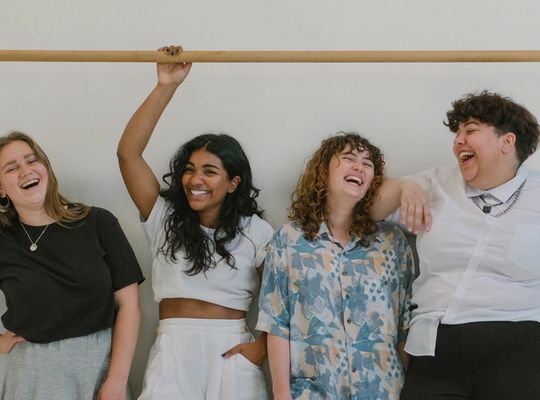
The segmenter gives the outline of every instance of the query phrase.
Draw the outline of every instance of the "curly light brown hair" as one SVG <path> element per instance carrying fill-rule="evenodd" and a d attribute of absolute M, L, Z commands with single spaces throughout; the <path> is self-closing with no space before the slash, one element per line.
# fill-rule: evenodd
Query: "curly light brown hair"
<path fill-rule="evenodd" d="M 65 223 L 75 222 L 85 218 L 90 210 L 90 207 L 80 203 L 75 203 L 71 202 L 62 196 L 58 190 L 58 182 L 46 153 L 42 149 L 32 138 L 25 133 L 14 131 L 4 136 L 0 137 L 0 153 L 3 148 L 11 143 L 18 141 L 26 142 L 37 158 L 46 168 L 48 175 L 48 185 L 44 203 L 44 208 L 48 215 L 61 225 Z M 18 219 L 17 211 L 12 202 L 7 202 L 3 212 L 0 213 L 0 233 Z"/>
<path fill-rule="evenodd" d="M 375 200 L 376 194 L 383 180 L 384 172 L 384 158 L 379 148 L 373 145 L 366 139 L 356 133 L 346 132 L 340 132 L 324 140 L 308 162 L 304 171 L 300 177 L 296 188 L 292 195 L 292 202 L 288 216 L 291 221 L 299 226 L 304 232 L 305 237 L 311 241 L 315 239 L 321 225 L 327 214 L 327 187 L 330 162 L 333 156 L 337 156 L 348 147 L 362 152 L 368 150 L 370 159 L 374 165 L 374 180 L 363 198 L 356 205 L 350 233 L 356 235 L 362 240 L 377 231 L 376 224 L 369 215 L 369 210 Z"/>

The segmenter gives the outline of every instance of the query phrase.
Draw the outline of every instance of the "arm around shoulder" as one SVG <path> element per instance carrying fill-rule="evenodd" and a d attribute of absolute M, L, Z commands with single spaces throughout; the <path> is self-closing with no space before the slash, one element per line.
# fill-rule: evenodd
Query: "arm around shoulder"
<path fill-rule="evenodd" d="M 377 197 L 370 211 L 371 217 L 375 220 L 382 220 L 400 208 L 400 222 L 411 232 L 418 234 L 422 224 L 428 232 L 431 227 L 431 215 L 429 205 L 428 193 L 417 183 L 412 180 L 403 178 L 385 178 L 378 192 Z"/>

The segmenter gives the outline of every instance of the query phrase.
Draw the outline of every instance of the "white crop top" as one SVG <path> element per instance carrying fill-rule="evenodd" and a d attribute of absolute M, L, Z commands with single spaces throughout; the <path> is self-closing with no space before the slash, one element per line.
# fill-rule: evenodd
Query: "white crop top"
<path fill-rule="evenodd" d="M 256 269 L 263 263 L 267 250 L 267 246 L 272 237 L 274 230 L 270 224 L 256 215 L 249 217 L 242 217 L 240 223 L 242 234 L 237 235 L 226 247 L 235 259 L 235 269 L 231 268 L 223 258 L 218 259 L 216 267 L 189 277 L 184 271 L 189 268 L 183 251 L 179 251 L 176 255 L 177 262 L 173 262 L 160 251 L 165 239 L 165 220 L 168 215 L 168 207 L 165 200 L 159 195 L 147 221 L 142 223 L 143 228 L 150 244 L 153 257 L 152 274 L 152 285 L 155 301 L 159 302 L 165 298 L 188 298 L 201 300 L 238 310 L 247 311 L 253 297 L 259 292 L 259 280 Z M 201 226 L 211 239 L 215 230 Z"/>

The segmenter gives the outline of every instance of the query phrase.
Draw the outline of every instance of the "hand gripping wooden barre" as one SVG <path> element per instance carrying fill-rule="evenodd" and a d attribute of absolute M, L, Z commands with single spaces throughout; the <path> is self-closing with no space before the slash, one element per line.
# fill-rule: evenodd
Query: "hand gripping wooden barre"
<path fill-rule="evenodd" d="M 175 56 L 168 55 L 161 51 L 64 50 L 0 50 L 0 61 L 25 62 L 158 62 L 166 63 L 185 62 L 244 63 L 429 63 L 494 62 L 540 62 L 540 50 L 473 50 L 453 51 L 447 50 L 415 51 L 184 51 L 180 54 Z"/>

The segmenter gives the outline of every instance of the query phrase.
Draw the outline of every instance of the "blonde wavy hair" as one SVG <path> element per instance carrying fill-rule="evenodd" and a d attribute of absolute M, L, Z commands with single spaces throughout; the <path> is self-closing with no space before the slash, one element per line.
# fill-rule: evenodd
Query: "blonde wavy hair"
<path fill-rule="evenodd" d="M 0 137 L 0 153 L 5 146 L 16 141 L 21 141 L 27 143 L 37 158 L 45 167 L 48 173 L 48 185 L 44 205 L 45 210 L 50 217 L 60 224 L 75 222 L 85 218 L 90 210 L 90 207 L 80 203 L 75 203 L 71 202 L 62 196 L 58 190 L 58 182 L 48 158 L 44 151 L 41 148 L 30 136 L 22 132 L 14 131 L 4 136 Z M 0 234 L 9 226 L 18 218 L 17 212 L 12 202 L 8 202 L 7 207 L 4 207 L 5 212 L 0 212 Z"/>
<path fill-rule="evenodd" d="M 292 195 L 292 203 L 288 213 L 289 220 L 298 225 L 304 232 L 305 237 L 311 241 L 315 239 L 321 224 L 325 220 L 327 213 L 327 206 L 326 202 L 329 167 L 332 157 L 337 156 L 345 150 L 348 146 L 361 152 L 368 151 L 370 160 L 374 163 L 374 180 L 363 198 L 356 205 L 350 233 L 355 234 L 362 240 L 376 232 L 376 225 L 369 215 L 369 211 L 376 197 L 377 192 L 382 182 L 384 174 L 384 158 L 379 148 L 373 145 L 366 139 L 355 133 L 347 132 L 340 132 L 335 135 L 324 140 L 319 148 L 313 155 L 307 164 L 305 170 L 300 177 L 296 188 Z"/>

